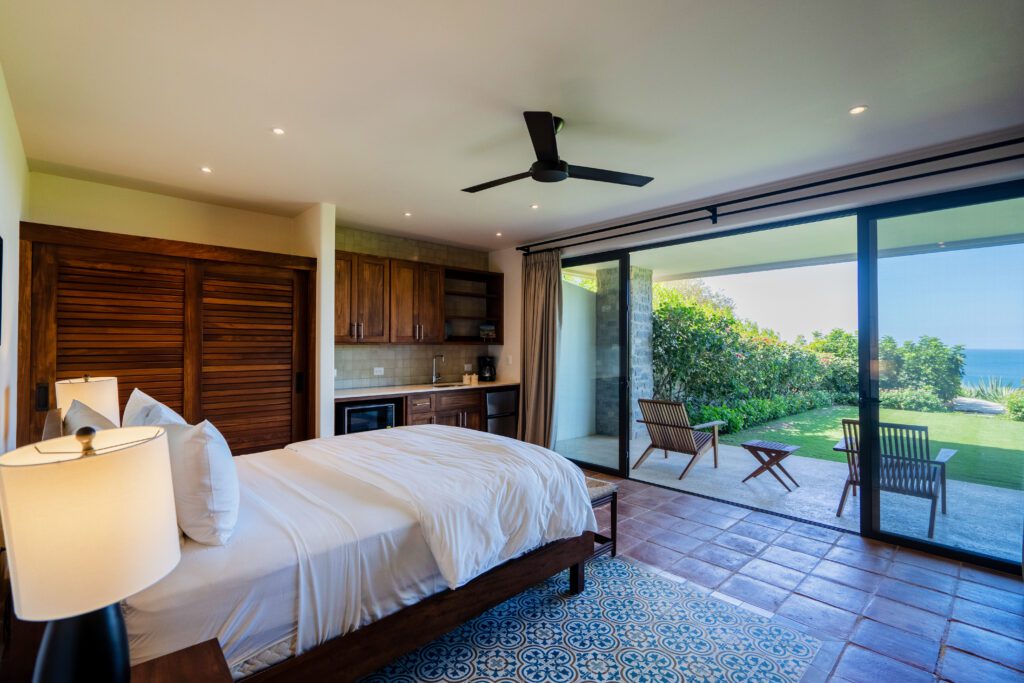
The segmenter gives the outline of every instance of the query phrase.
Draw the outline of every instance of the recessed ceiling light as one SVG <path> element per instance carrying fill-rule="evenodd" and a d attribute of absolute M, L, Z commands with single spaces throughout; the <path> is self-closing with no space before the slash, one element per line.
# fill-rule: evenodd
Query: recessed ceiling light
<path fill-rule="evenodd" d="M 412 213 L 407 211 L 407 212 L 404 213 L 404 216 L 407 217 L 407 218 L 412 216 Z"/>
<path fill-rule="evenodd" d="M 496 235 L 496 237 L 501 237 L 502 235 L 502 233 L 501 232 L 497 232 Z"/>
<path fill-rule="evenodd" d="M 276 135 L 283 135 L 285 132 L 283 128 L 277 127 L 271 128 L 271 132 Z"/>
<path fill-rule="evenodd" d="M 532 204 L 530 207 L 531 209 L 536 210 L 540 208 L 539 205 L 540 204 Z"/>
<path fill-rule="evenodd" d="M 863 113 L 867 111 L 868 107 L 865 105 L 858 105 L 849 109 L 849 114 L 856 116 Z"/>
<path fill-rule="evenodd" d="M 211 174 L 212 172 L 212 168 L 208 166 L 202 166 L 200 169 L 202 173 L 207 174 Z"/>

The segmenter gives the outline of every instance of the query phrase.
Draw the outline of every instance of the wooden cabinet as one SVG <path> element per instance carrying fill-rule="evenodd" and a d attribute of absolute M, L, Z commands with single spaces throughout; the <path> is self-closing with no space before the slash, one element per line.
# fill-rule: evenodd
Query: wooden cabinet
<path fill-rule="evenodd" d="M 442 392 L 434 394 L 434 406 L 436 423 L 473 429 L 480 430 L 483 423 L 482 415 L 483 409 L 483 390 L 470 390 Z"/>
<path fill-rule="evenodd" d="M 390 340 L 390 318 L 389 314 L 391 279 L 389 259 L 367 255 L 336 251 L 335 268 L 335 343 L 386 342 Z"/>
<path fill-rule="evenodd" d="M 439 343 L 444 341 L 444 315 L 443 311 L 444 287 L 444 270 L 442 266 L 394 259 L 390 262 L 391 289 L 390 296 L 390 341 L 394 343 Z"/>
<path fill-rule="evenodd" d="M 418 285 L 416 295 L 416 320 L 420 327 L 419 341 L 429 343 L 439 343 L 444 341 L 444 271 L 442 267 L 429 264 L 419 264 L 418 273 Z"/>
<path fill-rule="evenodd" d="M 423 343 L 502 344 L 503 310 L 503 274 L 454 268 L 432 264 L 337 251 L 335 262 L 335 340 L 338 345 L 370 342 L 410 344 Z"/>

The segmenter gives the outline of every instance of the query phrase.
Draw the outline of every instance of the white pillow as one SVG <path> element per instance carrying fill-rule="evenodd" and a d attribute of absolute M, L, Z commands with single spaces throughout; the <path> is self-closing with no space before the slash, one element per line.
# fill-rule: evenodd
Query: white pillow
<path fill-rule="evenodd" d="M 92 427 L 97 431 L 116 428 L 115 424 L 105 416 L 76 399 L 68 409 L 63 421 L 63 434 L 72 436 L 79 428 L 87 426 Z"/>
<path fill-rule="evenodd" d="M 170 424 L 181 425 L 187 424 L 183 417 L 165 405 L 157 401 L 136 387 L 132 392 L 125 406 L 122 421 L 122 426 L 161 426 Z"/>
<path fill-rule="evenodd" d="M 174 424 L 161 425 L 167 431 L 174 494 L 178 524 L 187 536 L 198 542 L 209 545 L 225 545 L 230 537 L 237 521 L 240 497 L 238 476 L 230 449 L 221 433 L 207 420 L 195 426 Z"/>

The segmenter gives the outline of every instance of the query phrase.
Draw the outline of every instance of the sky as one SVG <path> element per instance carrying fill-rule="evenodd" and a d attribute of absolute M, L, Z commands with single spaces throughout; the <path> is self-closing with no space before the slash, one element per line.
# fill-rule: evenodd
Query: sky
<path fill-rule="evenodd" d="M 901 342 L 925 335 L 937 336 L 948 344 L 961 344 L 970 349 L 1024 349 L 1024 244 L 933 253 L 881 259 L 879 266 L 879 324 L 881 336 L 891 335 Z M 845 263 L 703 278 L 707 285 L 733 299 L 737 315 L 774 330 L 787 340 L 838 327 L 852 331 L 857 328 L 856 263 Z"/>

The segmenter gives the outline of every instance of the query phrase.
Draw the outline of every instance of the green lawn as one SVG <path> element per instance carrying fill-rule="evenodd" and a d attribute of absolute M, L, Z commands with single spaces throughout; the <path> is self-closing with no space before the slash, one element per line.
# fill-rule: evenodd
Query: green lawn
<path fill-rule="evenodd" d="M 933 455 L 941 448 L 956 449 L 957 453 L 948 465 L 948 478 L 1024 491 L 1024 422 L 1013 421 L 1003 416 L 990 416 L 955 412 L 933 413 L 882 409 L 881 416 L 882 421 L 927 426 Z M 799 455 L 815 458 L 845 462 L 845 455 L 833 452 L 831 447 L 842 438 L 841 419 L 857 417 L 857 408 L 850 406 L 835 406 L 802 413 L 721 437 L 722 442 L 735 445 L 754 439 L 772 440 L 800 446 Z"/>

